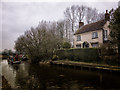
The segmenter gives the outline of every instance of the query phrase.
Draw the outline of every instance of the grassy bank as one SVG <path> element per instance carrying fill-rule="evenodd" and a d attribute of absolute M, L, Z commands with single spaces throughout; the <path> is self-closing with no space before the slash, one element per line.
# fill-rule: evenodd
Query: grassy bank
<path fill-rule="evenodd" d="M 108 71 L 112 70 L 110 71 L 116 71 L 120 72 L 120 66 L 114 66 L 100 63 L 92 63 L 82 62 L 76 61 L 62 60 L 58 60 L 56 61 L 52 61 L 52 63 L 58 65 L 56 64 L 61 65 L 65 66 L 64 65 L 70 66 L 83 67 L 93 68 L 101 70 L 105 69 L 103 70 L 110 70 Z"/>

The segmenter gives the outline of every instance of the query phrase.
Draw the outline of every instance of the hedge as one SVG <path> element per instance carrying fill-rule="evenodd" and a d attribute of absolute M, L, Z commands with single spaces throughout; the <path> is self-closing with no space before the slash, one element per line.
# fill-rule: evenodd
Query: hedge
<path fill-rule="evenodd" d="M 59 58 L 60 60 L 69 59 L 67 60 L 81 61 L 89 61 L 87 62 L 91 61 L 89 62 L 94 61 L 98 61 L 99 59 L 99 52 L 97 48 L 85 48 L 81 49 L 66 49 L 56 50 L 55 53 Z"/>

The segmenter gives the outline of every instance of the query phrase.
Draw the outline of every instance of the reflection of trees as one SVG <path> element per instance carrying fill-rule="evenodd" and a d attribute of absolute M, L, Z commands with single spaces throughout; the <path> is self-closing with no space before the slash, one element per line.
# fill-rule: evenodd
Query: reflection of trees
<path fill-rule="evenodd" d="M 90 78 L 89 76 L 88 78 L 88 73 L 83 73 L 85 72 L 80 73 L 80 72 L 77 73 L 72 70 L 66 69 L 65 71 L 65 68 L 55 67 L 44 65 L 38 65 L 34 64 L 30 66 L 29 71 L 29 79 L 28 88 L 40 88 L 44 89 L 53 88 L 68 88 L 66 89 L 74 88 L 78 89 L 80 86 L 83 87 L 86 85 L 86 81 L 90 84 L 91 81 L 92 83 L 96 81 L 98 78 L 98 83 L 99 81 L 99 76 L 94 75 L 91 73 L 89 74 Z M 91 85 L 87 85 L 89 86 Z"/>
<path fill-rule="evenodd" d="M 22 78 L 18 77 L 17 80 L 17 81 L 21 87 L 21 88 L 25 88 L 29 89 L 34 88 L 41 88 L 43 90 L 51 88 L 58 88 L 63 87 L 61 88 L 66 88 L 70 87 L 68 83 L 70 83 L 71 81 L 67 80 L 69 79 L 64 76 L 64 74 L 63 76 L 61 72 L 57 71 L 57 69 L 52 69 L 54 68 L 44 65 L 46 66 L 33 64 L 31 65 L 30 66 L 28 72 L 29 75 L 26 77 L 20 77 Z M 67 85 L 68 84 L 68 87 Z"/>
<path fill-rule="evenodd" d="M 92 76 L 90 73 L 89 77 L 90 76 L 89 78 L 87 73 L 85 73 L 86 75 L 83 74 L 78 72 L 78 73 L 71 71 L 73 70 L 58 67 L 54 67 L 46 65 L 43 65 L 31 64 L 28 69 L 28 71 L 26 70 L 25 72 L 24 71 L 20 69 L 21 70 L 17 73 L 16 77 L 16 81 L 19 85 L 21 88 L 25 88 L 29 89 L 34 88 L 39 88 L 43 90 L 53 88 L 64 88 L 69 89 L 74 88 L 78 89 L 80 87 L 84 87 L 86 84 L 86 80 L 88 83 L 90 82 L 94 82 L 94 80 L 100 76 L 94 77 L 93 73 Z M 23 73 L 27 72 L 28 72 L 28 73 L 27 77 L 26 75 Z M 91 85 L 87 85 L 89 86 Z"/>
<path fill-rule="evenodd" d="M 16 77 L 16 82 L 15 82 L 18 89 L 19 87 L 22 88 L 26 88 L 27 82 L 27 81 L 29 78 L 28 70 L 29 68 L 29 64 L 27 63 L 23 64 L 25 63 L 20 64 L 18 65 L 19 64 L 13 65 L 12 66 L 13 70 L 17 71 L 16 72 L 16 76 L 15 79 Z"/>
<path fill-rule="evenodd" d="M 19 65 L 14 64 L 16 65 L 9 64 L 11 65 L 9 65 L 13 70 L 14 71 L 18 71 L 19 69 Z"/>
<path fill-rule="evenodd" d="M 39 88 L 43 90 L 53 88 L 65 88 L 69 90 L 72 88 L 78 89 L 79 88 L 86 86 L 86 81 L 88 84 L 89 82 L 93 82 L 97 80 L 99 76 L 97 76 L 95 75 L 82 72 L 80 73 L 79 71 L 78 73 L 75 71 L 71 69 L 65 68 L 55 67 L 53 66 L 34 64 L 29 65 L 28 63 L 23 63 L 19 65 L 14 65 L 10 66 L 16 71 L 16 85 L 18 89 L 19 87 L 23 89 Z M 89 85 L 87 85 L 87 86 L 91 86 Z M 88 76 L 89 74 L 89 78 Z"/>
<path fill-rule="evenodd" d="M 29 86 L 31 86 L 33 88 L 40 88 L 44 90 L 48 87 L 48 83 L 51 82 L 50 79 L 54 81 L 55 76 L 53 75 L 57 74 L 55 72 L 50 70 L 49 67 L 50 66 L 42 66 L 34 64 L 32 64 L 29 69 L 30 82 L 31 82 Z"/>
<path fill-rule="evenodd" d="M 111 76 L 108 76 L 108 74 L 104 75 L 97 72 L 85 71 L 71 69 L 69 68 L 57 67 L 46 65 L 33 64 L 29 65 L 26 64 L 21 66 L 20 65 L 19 69 L 16 74 L 16 85 L 17 83 L 19 87 L 23 89 L 31 89 L 40 88 L 41 90 L 50 89 L 64 88 L 65 89 L 72 90 L 73 88 L 78 90 L 79 89 L 86 89 L 84 90 L 91 89 L 99 89 L 101 87 L 109 87 L 108 85 L 114 83 L 111 83 L 111 79 L 114 80 L 112 81 L 117 80 Z M 118 83 L 115 82 L 117 85 L 115 86 L 119 86 Z M 111 86 L 112 88 L 112 85 Z"/>

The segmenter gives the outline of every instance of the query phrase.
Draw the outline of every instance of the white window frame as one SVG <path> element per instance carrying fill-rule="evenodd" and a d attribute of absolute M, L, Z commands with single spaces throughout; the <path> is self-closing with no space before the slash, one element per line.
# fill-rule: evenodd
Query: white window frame
<path fill-rule="evenodd" d="M 92 39 L 98 38 L 98 32 L 92 32 Z"/>
<path fill-rule="evenodd" d="M 104 30 L 104 40 L 108 40 L 108 33 L 107 35 L 108 31 L 106 30 Z"/>
<path fill-rule="evenodd" d="M 77 41 L 81 41 L 81 35 L 77 35 Z"/>

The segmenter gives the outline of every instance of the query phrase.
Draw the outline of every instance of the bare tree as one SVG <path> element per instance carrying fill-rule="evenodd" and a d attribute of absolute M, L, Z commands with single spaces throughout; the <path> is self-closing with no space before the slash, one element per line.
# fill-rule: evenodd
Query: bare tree
<path fill-rule="evenodd" d="M 70 21 L 67 19 L 65 19 L 64 22 L 64 32 L 65 38 L 69 39 L 70 41 L 70 32 L 69 34 L 70 30 Z"/>
<path fill-rule="evenodd" d="M 15 42 L 15 49 L 20 52 L 24 52 L 28 54 L 32 62 L 36 62 L 35 63 L 40 61 L 42 60 L 46 60 L 51 58 L 53 54 L 53 51 L 56 49 L 58 49 L 62 47 L 63 40 L 64 39 L 59 36 L 61 35 L 57 35 L 57 33 L 53 31 L 57 30 L 56 24 L 54 23 L 51 24 L 49 28 L 48 29 L 49 24 L 48 26 L 47 22 L 41 22 L 41 24 L 39 23 L 41 25 L 37 25 L 40 26 L 36 28 L 32 28 L 24 33 L 24 35 L 20 36 Z"/>
<path fill-rule="evenodd" d="M 98 13 L 98 10 L 96 8 L 92 9 L 93 8 L 88 7 L 86 11 L 86 20 L 87 24 L 99 21 L 100 20 L 104 19 L 104 14 L 102 13 Z"/>
<path fill-rule="evenodd" d="M 69 39 L 70 39 L 70 41 L 72 44 L 74 44 L 73 34 L 75 33 L 75 22 L 76 22 L 76 6 L 74 5 L 70 7 L 66 8 L 65 12 L 64 12 L 64 14 L 67 20 L 70 22 L 71 25 L 70 26 L 71 26 L 71 31 L 68 32 L 69 33 Z M 72 32 L 71 32 L 72 31 Z"/>
<path fill-rule="evenodd" d="M 105 19 L 105 14 L 103 13 L 98 13 L 97 20 L 97 21 Z"/>
<path fill-rule="evenodd" d="M 92 12 L 92 8 L 88 7 L 86 15 L 86 22 L 89 24 L 91 22 Z"/>
<path fill-rule="evenodd" d="M 76 6 L 74 5 L 69 8 L 66 8 L 65 12 L 64 13 L 64 14 L 68 20 L 69 20 L 71 24 L 72 31 L 74 34 L 74 25 L 76 21 Z"/>
<path fill-rule="evenodd" d="M 81 5 L 83 6 L 81 6 L 77 5 L 76 8 L 76 12 L 77 20 L 78 22 L 82 21 L 85 16 L 86 6 Z"/>
<path fill-rule="evenodd" d="M 63 20 L 61 20 L 57 22 L 57 26 L 58 36 L 59 34 L 61 38 L 64 38 L 64 26 L 65 24 Z"/>

